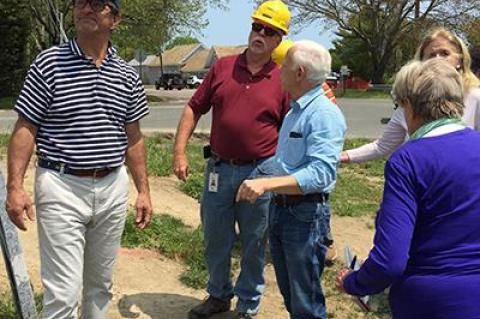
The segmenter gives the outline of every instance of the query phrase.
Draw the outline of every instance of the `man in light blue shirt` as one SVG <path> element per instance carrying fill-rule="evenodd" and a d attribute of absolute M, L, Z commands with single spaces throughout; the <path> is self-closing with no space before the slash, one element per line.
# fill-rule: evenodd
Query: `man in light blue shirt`
<path fill-rule="evenodd" d="M 258 167 L 259 178 L 244 181 L 239 188 L 236 201 L 244 200 L 254 203 L 258 197 L 267 192 L 274 192 L 269 219 L 271 252 L 278 285 L 283 296 L 286 307 L 292 319 L 326 319 L 325 299 L 321 287 L 320 278 L 323 270 L 326 248 L 323 243 L 325 232 L 324 212 L 327 208 L 329 196 L 335 185 L 337 165 L 343 145 L 346 128 L 345 120 L 340 110 L 325 95 L 320 85 L 330 72 L 331 60 L 329 52 L 317 43 L 310 41 L 298 41 L 288 52 L 282 68 L 281 78 L 283 87 L 292 95 L 291 109 L 285 118 L 279 134 L 279 140 L 275 157 Z"/>

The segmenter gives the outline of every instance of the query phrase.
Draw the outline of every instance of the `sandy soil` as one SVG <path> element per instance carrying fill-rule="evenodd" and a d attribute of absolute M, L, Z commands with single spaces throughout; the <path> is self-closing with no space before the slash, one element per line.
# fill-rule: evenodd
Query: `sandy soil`
<path fill-rule="evenodd" d="M 187 317 L 188 310 L 202 300 L 206 295 L 203 290 L 197 290 L 186 287 L 178 279 L 184 267 L 181 263 L 174 261 L 155 253 L 138 249 L 132 250 L 122 249 L 118 261 L 115 273 L 114 295 L 109 317 L 114 319 L 123 318 L 182 319 Z M 199 206 L 196 201 L 180 192 L 176 186 L 177 182 L 174 177 L 167 178 L 152 178 L 150 182 L 153 202 L 156 213 L 167 213 L 182 219 L 186 224 L 196 227 L 199 223 Z M 361 256 L 366 256 L 371 246 L 373 233 L 371 218 L 342 218 L 333 216 L 332 226 L 340 253 L 346 242 Z M 274 272 L 272 266 L 268 265 L 266 269 L 267 287 L 258 319 L 287 319 L 288 315 L 283 305 L 282 299 L 276 286 Z M 35 290 L 41 291 L 39 264 L 38 243 L 35 223 L 29 223 L 29 231 L 20 233 L 24 255 Z M 8 289 L 3 263 L 0 267 L 0 288 L 3 292 Z M 31 193 L 33 183 L 34 171 L 32 167 L 28 170 L 26 181 L 27 188 Z M 234 312 L 213 317 L 219 319 L 234 318 Z M 5 172 L 4 162 L 0 157 L 0 169 Z M 134 202 L 136 192 L 132 191 L 130 202 Z M 336 309 L 336 305 L 329 303 L 327 308 Z M 344 318 L 337 311 L 334 318 Z"/>

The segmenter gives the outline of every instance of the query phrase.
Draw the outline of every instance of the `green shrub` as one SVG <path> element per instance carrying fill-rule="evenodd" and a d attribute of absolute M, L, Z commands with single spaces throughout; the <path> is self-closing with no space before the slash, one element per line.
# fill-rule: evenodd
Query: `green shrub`
<path fill-rule="evenodd" d="M 202 288 L 206 285 L 207 279 L 206 265 L 204 259 L 203 233 L 200 227 L 194 230 L 187 226 L 179 219 L 166 215 L 154 215 L 150 224 L 146 229 L 140 230 L 135 227 L 135 218 L 134 214 L 128 214 L 124 232 L 122 238 L 122 246 L 131 248 L 138 247 L 156 251 L 169 258 L 182 261 L 186 264 L 187 269 L 182 275 L 180 279 L 187 285 L 194 288 Z"/>

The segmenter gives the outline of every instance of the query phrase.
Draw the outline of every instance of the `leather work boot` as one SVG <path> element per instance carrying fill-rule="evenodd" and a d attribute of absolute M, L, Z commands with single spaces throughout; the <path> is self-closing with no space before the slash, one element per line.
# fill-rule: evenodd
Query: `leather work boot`
<path fill-rule="evenodd" d="M 224 300 L 216 298 L 212 296 L 207 297 L 202 303 L 196 306 L 189 311 L 188 316 L 189 319 L 206 319 L 215 314 L 223 312 L 229 311 L 231 306 L 231 302 L 229 298 L 229 300 Z"/>

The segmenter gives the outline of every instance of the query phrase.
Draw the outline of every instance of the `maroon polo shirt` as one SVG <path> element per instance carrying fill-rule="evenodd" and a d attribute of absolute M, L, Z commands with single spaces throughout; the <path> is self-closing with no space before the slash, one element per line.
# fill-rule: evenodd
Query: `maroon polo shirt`
<path fill-rule="evenodd" d="M 210 142 L 213 151 L 217 153 L 221 158 L 229 159 L 250 160 L 271 156 L 275 153 L 279 130 L 283 119 L 289 108 L 289 95 L 281 88 L 280 75 L 280 70 L 272 60 L 266 64 L 261 71 L 254 75 L 247 68 L 245 52 L 240 55 L 231 56 L 219 59 L 212 67 L 202 84 L 189 101 L 189 105 L 195 114 L 206 114 L 212 107 L 212 122 Z"/>

